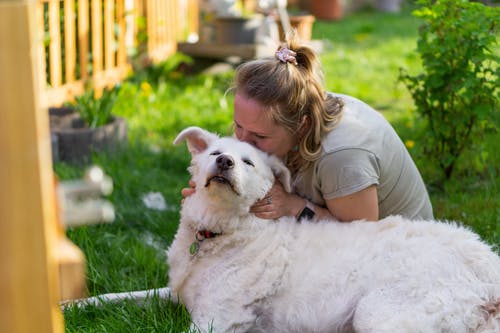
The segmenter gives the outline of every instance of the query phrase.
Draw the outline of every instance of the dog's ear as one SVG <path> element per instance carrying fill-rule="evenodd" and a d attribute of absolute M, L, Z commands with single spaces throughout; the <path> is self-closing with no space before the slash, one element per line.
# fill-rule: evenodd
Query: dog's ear
<path fill-rule="evenodd" d="M 284 164 L 284 163 L 275 156 L 269 155 L 268 160 L 268 162 L 275 176 L 280 182 L 287 193 L 291 193 L 292 189 L 291 182 L 291 175 L 289 170 Z"/>
<path fill-rule="evenodd" d="M 180 144 L 184 140 L 186 140 L 188 149 L 192 155 L 194 155 L 202 152 L 215 140 L 219 138 L 217 135 L 198 127 L 188 127 L 179 133 L 175 139 L 173 143 L 176 145 Z"/>

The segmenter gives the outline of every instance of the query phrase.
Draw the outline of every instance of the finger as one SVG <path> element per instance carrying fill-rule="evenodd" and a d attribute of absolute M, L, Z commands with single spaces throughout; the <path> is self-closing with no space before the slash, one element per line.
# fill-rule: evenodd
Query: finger
<path fill-rule="evenodd" d="M 189 183 L 190 187 L 195 188 L 196 186 L 195 182 L 191 179 L 190 178 Z"/>
<path fill-rule="evenodd" d="M 193 194 L 194 192 L 195 194 L 195 189 L 193 188 L 185 188 L 181 189 L 181 194 L 184 198 L 189 196 Z"/>
<path fill-rule="evenodd" d="M 253 205 L 261 206 L 265 206 L 270 204 L 268 200 L 266 199 L 262 199 L 264 200 L 260 200 Z"/>
<path fill-rule="evenodd" d="M 275 213 L 272 211 L 269 211 L 265 212 L 259 212 L 255 213 L 255 217 L 256 216 L 259 218 L 265 219 L 269 219 L 269 220 L 277 218 Z"/>
<path fill-rule="evenodd" d="M 268 204 L 261 204 L 259 205 L 254 205 L 251 207 L 250 208 L 250 212 L 252 213 L 256 213 L 269 212 L 273 211 L 273 206 Z"/>

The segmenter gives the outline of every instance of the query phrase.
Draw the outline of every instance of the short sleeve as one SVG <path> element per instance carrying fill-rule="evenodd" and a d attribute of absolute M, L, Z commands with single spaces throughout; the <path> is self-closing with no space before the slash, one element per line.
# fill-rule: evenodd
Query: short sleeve
<path fill-rule="evenodd" d="M 349 148 L 330 153 L 324 156 L 318 164 L 316 172 L 317 174 L 317 185 L 324 199 L 332 199 L 352 194 L 362 190 L 370 186 L 379 184 L 380 172 L 379 165 L 376 156 L 372 153 L 366 150 Z"/>

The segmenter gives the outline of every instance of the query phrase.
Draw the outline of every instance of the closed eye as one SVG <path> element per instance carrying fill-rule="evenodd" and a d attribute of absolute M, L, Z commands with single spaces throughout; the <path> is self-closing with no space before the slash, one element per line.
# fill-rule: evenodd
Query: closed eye
<path fill-rule="evenodd" d="M 250 159 L 244 158 L 242 159 L 244 163 L 253 167 L 254 167 L 254 164 L 253 163 Z"/>
<path fill-rule="evenodd" d="M 210 154 L 210 155 L 217 156 L 221 154 L 219 151 L 215 151 L 211 153 Z"/>

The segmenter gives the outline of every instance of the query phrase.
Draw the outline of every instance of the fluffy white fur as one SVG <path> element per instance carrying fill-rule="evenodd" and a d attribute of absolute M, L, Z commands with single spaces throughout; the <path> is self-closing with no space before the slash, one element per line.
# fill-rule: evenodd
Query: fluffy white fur
<path fill-rule="evenodd" d="M 290 174 L 279 160 L 233 138 L 221 138 L 200 128 L 192 127 L 180 132 L 175 142 L 186 140 L 192 156 L 191 172 L 196 183 L 196 193 L 185 200 L 178 232 L 168 252 L 169 286 L 172 294 L 190 310 L 194 324 L 202 331 L 225 332 L 362 332 L 500 332 L 500 257 L 473 232 L 454 223 L 430 221 L 410 221 L 398 216 L 389 217 L 376 223 L 362 221 L 347 223 L 329 221 L 298 223 L 292 218 L 284 218 L 274 221 L 260 219 L 249 213 L 249 207 L 269 190 L 276 174 L 289 191 Z M 220 155 L 233 161 L 232 167 L 218 168 L 216 160 Z M 205 239 L 196 235 L 199 230 L 208 230 L 221 235 Z M 197 241 L 200 249 L 194 255 L 190 254 L 190 246 Z M 208 181 L 214 175 L 219 177 Z"/>

